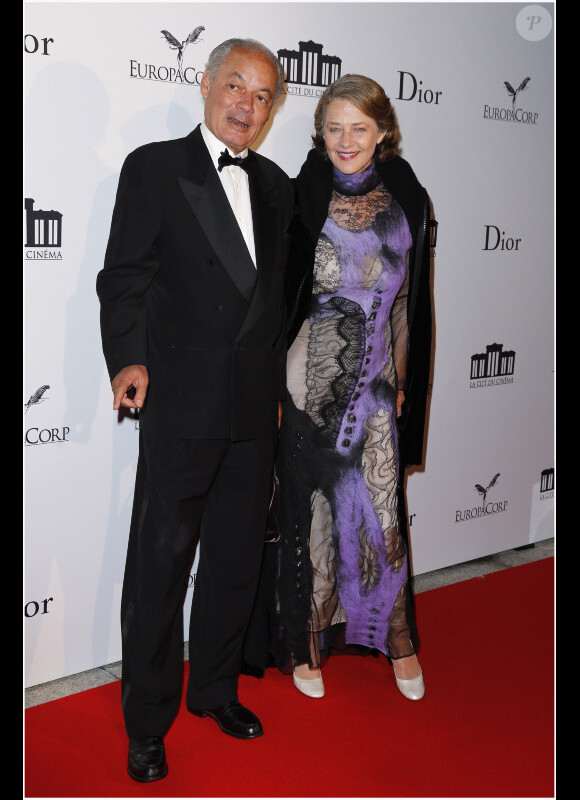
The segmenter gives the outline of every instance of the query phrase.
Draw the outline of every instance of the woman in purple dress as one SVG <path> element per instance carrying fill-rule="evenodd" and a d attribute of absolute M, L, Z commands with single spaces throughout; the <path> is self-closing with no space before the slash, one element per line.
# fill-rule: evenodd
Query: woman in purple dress
<path fill-rule="evenodd" d="M 319 101 L 315 115 L 314 146 L 295 181 L 300 218 L 310 240 L 310 291 L 301 286 L 287 362 L 288 400 L 284 403 L 277 466 L 281 486 L 279 565 L 276 599 L 280 634 L 275 648 L 278 667 L 292 671 L 296 688 L 312 698 L 325 695 L 321 667 L 331 650 L 383 653 L 393 666 L 398 689 L 409 699 L 418 700 L 424 695 L 424 680 L 417 656 L 419 642 L 414 619 L 403 486 L 404 467 L 422 462 L 423 435 L 430 356 L 431 316 L 429 282 L 429 200 L 408 163 L 397 155 L 399 136 L 394 110 L 378 83 L 360 75 L 345 75 L 328 88 Z"/>

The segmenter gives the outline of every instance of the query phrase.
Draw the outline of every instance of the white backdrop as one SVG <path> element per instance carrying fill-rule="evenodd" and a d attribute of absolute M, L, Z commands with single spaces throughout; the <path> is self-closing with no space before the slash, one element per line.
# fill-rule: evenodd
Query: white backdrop
<path fill-rule="evenodd" d="M 260 39 L 275 52 L 302 50 L 305 63 L 317 58 L 336 71 L 365 73 L 381 83 L 395 106 L 402 133 L 402 152 L 431 196 L 438 232 L 433 254 L 434 354 L 425 467 L 407 476 L 407 494 L 415 575 L 553 536 L 554 496 L 553 404 L 554 164 L 554 3 L 316 3 L 26 2 L 24 19 L 25 113 L 25 164 L 23 218 L 25 297 L 24 437 L 25 441 L 25 684 L 29 686 L 120 660 L 119 604 L 136 463 L 138 421 L 112 413 L 112 396 L 101 351 L 95 277 L 102 265 L 120 166 L 128 152 L 146 142 L 185 136 L 203 117 L 198 82 L 211 49 L 233 35 Z M 316 101 L 324 88 L 298 70 L 257 149 L 295 176 L 308 151 Z M 182 42 L 198 25 L 204 28 L 196 42 L 184 47 L 181 72 L 163 29 Z M 191 604 L 192 587 L 186 593 L 185 612 Z"/>

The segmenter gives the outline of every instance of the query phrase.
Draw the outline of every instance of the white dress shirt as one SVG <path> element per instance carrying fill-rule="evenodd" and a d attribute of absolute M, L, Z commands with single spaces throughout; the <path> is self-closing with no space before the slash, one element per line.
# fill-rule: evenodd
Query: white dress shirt
<path fill-rule="evenodd" d="M 222 184 L 229 202 L 234 212 L 254 265 L 256 265 L 256 259 L 248 175 L 244 169 L 236 166 L 228 166 L 217 172 Z M 217 171 L 219 155 L 226 149 L 233 158 L 234 154 L 206 127 L 205 123 L 201 123 L 200 130 Z M 237 154 L 243 158 L 247 156 L 248 148 Z"/>

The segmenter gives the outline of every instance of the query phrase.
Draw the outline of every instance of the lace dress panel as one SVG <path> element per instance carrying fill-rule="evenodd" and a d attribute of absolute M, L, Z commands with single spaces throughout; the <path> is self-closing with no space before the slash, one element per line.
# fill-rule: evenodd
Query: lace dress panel
<path fill-rule="evenodd" d="M 278 591 L 280 634 L 278 662 L 307 663 L 316 667 L 333 646 L 358 646 L 399 658 L 415 652 L 409 624 L 407 549 L 400 528 L 400 489 L 396 410 L 397 390 L 404 384 L 407 337 L 406 319 L 408 286 L 407 257 L 411 239 L 405 215 L 372 166 L 352 177 L 334 170 L 335 184 L 326 221 L 316 248 L 313 299 L 309 315 L 289 352 L 287 370 L 290 399 L 285 403 L 278 455 L 278 468 L 283 491 L 280 509 L 281 534 Z"/>

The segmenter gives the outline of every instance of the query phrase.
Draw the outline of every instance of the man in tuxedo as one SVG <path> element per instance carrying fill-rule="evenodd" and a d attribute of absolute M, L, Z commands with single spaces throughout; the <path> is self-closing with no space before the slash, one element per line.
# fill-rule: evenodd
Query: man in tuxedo
<path fill-rule="evenodd" d="M 157 781 L 168 773 L 163 739 L 179 708 L 183 670 L 182 601 L 198 533 L 200 551 L 189 628 L 190 666 L 186 704 L 193 715 L 212 718 L 225 733 L 248 740 L 264 733 L 259 719 L 238 701 L 237 680 L 243 661 L 243 643 L 258 585 L 279 420 L 279 400 L 285 384 L 285 347 L 283 285 L 289 223 L 293 209 L 291 181 L 273 162 L 247 149 L 261 132 L 283 87 L 283 70 L 274 55 L 257 41 L 234 39 L 220 44 L 211 54 L 199 88 L 204 99 L 204 122 L 183 139 L 147 144 L 128 155 L 121 172 L 104 267 L 97 276 L 103 348 L 114 395 L 113 408 L 140 409 L 139 457 L 121 606 L 122 644 L 122 705 L 129 742 L 128 772 L 136 781 Z"/>

